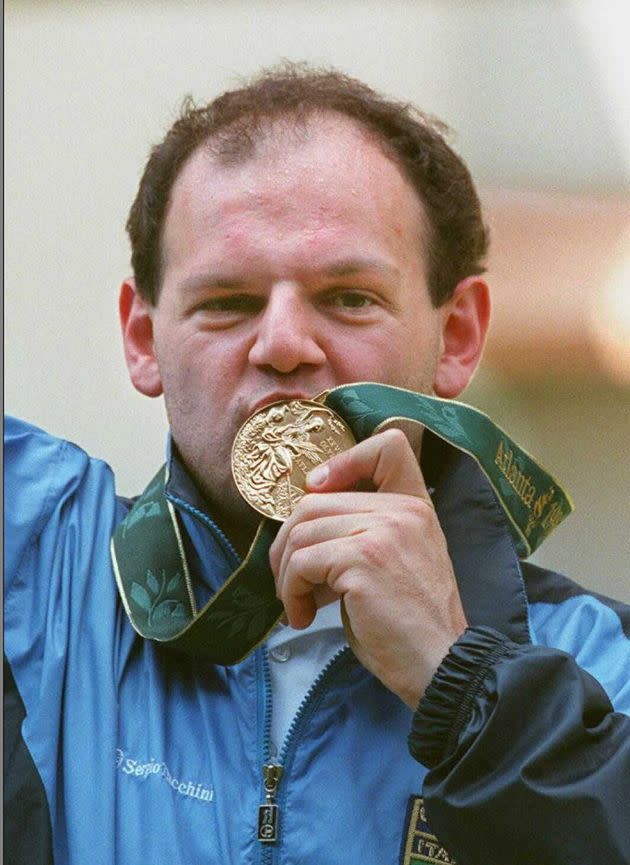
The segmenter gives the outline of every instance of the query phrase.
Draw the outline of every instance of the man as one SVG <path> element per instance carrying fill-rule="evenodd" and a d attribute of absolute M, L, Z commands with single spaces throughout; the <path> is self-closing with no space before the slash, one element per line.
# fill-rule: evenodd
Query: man
<path fill-rule="evenodd" d="M 377 433 L 311 471 L 304 495 L 271 544 L 269 561 L 287 621 L 241 662 L 226 667 L 137 636 L 126 617 L 135 605 L 161 616 L 172 579 L 160 563 L 143 566 L 148 580 L 119 602 L 108 555 L 113 532 L 115 573 L 121 582 L 117 545 L 156 504 L 143 497 L 129 513 L 130 503 L 115 498 L 109 471 L 75 447 L 13 422 L 8 426 L 6 650 L 8 661 L 8 850 L 14 862 L 307 862 L 622 863 L 630 854 L 625 815 L 629 759 L 628 613 L 548 572 L 518 562 L 504 512 L 472 459 L 425 436 L 421 464 L 407 437 L 397 429 Z M 203 606 L 236 569 L 255 538 L 259 517 L 239 495 L 230 474 L 230 454 L 237 431 L 252 413 L 276 401 L 310 399 L 349 382 L 371 381 L 447 399 L 461 394 L 477 367 L 489 321 L 489 290 L 481 276 L 487 241 L 472 180 L 435 123 L 341 75 L 284 68 L 197 110 L 189 106 L 148 161 L 128 222 L 134 275 L 121 286 L 120 309 L 126 357 L 133 386 L 149 397 L 164 395 L 171 431 L 164 499 L 176 517 L 174 530 L 193 605 Z M 256 610 L 244 594 L 245 626 L 253 625 Z"/>

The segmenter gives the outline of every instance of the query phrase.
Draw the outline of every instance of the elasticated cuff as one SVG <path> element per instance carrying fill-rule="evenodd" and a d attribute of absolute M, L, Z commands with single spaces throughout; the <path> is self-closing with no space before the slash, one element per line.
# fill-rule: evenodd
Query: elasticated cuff
<path fill-rule="evenodd" d="M 440 665 L 419 704 L 412 721 L 412 727 L 408 739 L 409 750 L 414 759 L 431 769 L 449 755 L 457 743 L 460 732 L 468 720 L 472 704 L 489 670 L 497 661 L 518 648 L 508 637 L 489 627 L 476 627 L 467 629 L 453 645 Z"/>

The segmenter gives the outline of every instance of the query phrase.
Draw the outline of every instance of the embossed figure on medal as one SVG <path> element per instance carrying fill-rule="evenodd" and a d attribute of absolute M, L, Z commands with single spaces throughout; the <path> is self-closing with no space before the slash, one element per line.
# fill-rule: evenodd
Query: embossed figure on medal
<path fill-rule="evenodd" d="M 252 507 L 265 516 L 281 521 L 287 518 L 305 493 L 307 474 L 313 467 L 356 444 L 349 426 L 334 412 L 317 401 L 298 399 L 276 402 L 258 411 L 245 422 L 237 434 L 232 451 L 232 471 L 239 491 Z"/>

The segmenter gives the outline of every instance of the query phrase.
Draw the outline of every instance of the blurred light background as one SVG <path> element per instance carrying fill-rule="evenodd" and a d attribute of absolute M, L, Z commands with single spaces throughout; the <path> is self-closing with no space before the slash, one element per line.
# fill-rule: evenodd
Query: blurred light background
<path fill-rule="evenodd" d="M 126 379 L 116 320 L 117 287 L 130 268 L 124 224 L 149 147 L 168 129 L 186 92 L 203 101 L 259 69 L 285 58 L 333 65 L 443 118 L 457 131 L 453 143 L 468 162 L 480 186 L 494 238 L 488 273 L 495 297 L 494 329 L 481 371 L 464 398 L 487 411 L 569 488 L 577 509 L 535 557 L 602 592 L 629 599 L 630 362 L 630 3 L 580 0 L 573 2 L 454 0 L 319 0 L 215 0 L 211 2 L 129 0 L 83 3 L 73 0 L 7 0 L 5 7 L 5 408 L 75 442 L 114 465 L 122 494 L 138 493 L 162 458 L 166 427 L 161 402 L 139 398 Z"/>

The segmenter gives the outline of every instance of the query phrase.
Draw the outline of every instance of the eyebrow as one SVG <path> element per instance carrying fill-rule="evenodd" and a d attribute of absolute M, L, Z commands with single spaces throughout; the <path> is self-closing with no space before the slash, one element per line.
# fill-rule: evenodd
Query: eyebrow
<path fill-rule="evenodd" d="M 328 276 L 342 276 L 351 275 L 369 270 L 376 271 L 385 275 L 394 276 L 398 276 L 399 272 L 398 268 L 383 261 L 367 258 L 359 258 L 341 262 L 324 269 L 323 273 Z"/>
<path fill-rule="evenodd" d="M 211 287 L 229 290 L 237 290 L 242 289 L 246 282 L 240 279 L 232 278 L 213 273 L 202 273 L 185 278 L 181 286 L 184 292 L 193 292 L 196 290 L 207 287 Z"/>
<path fill-rule="evenodd" d="M 323 268 L 320 272 L 327 277 L 339 277 L 350 276 L 368 271 L 375 271 L 385 276 L 398 277 L 400 272 L 395 266 L 380 260 L 368 258 L 356 258 L 334 264 Z M 238 291 L 248 284 L 248 280 L 212 272 L 195 274 L 185 279 L 182 284 L 182 288 L 185 292 L 192 291 L 205 287 L 211 287 L 231 291 Z"/>

